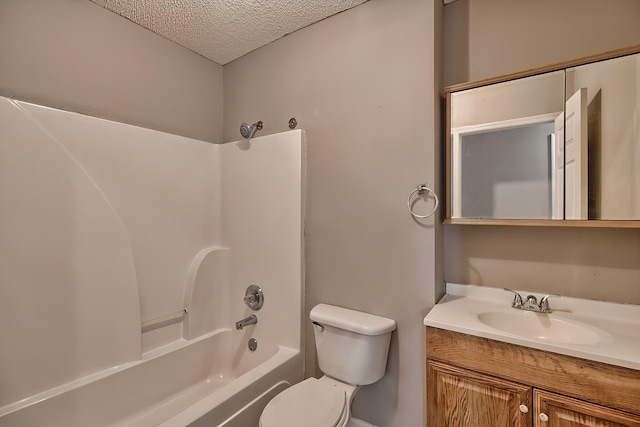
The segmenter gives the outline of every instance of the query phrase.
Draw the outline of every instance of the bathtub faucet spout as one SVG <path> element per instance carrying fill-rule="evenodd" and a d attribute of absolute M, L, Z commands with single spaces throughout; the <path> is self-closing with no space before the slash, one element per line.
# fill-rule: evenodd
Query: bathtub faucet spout
<path fill-rule="evenodd" d="M 258 320 L 257 316 L 256 315 L 252 315 L 248 317 L 237 322 L 236 323 L 236 328 L 237 330 L 241 330 L 245 327 L 252 324 L 256 324 Z"/>

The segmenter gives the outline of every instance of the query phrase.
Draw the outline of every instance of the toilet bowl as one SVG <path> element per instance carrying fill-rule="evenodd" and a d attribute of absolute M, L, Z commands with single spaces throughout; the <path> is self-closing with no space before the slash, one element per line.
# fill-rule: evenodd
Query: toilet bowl
<path fill-rule="evenodd" d="M 394 320 L 362 312 L 325 304 L 319 304 L 311 310 L 310 317 L 314 325 L 314 333 L 319 365 L 325 375 L 319 379 L 309 378 L 280 393 L 267 404 L 260 418 L 260 427 L 284 427 L 293 426 L 316 427 L 347 427 L 351 418 L 351 404 L 355 395 L 361 386 L 371 384 L 379 380 L 385 373 L 391 333 L 397 327 Z"/>
<path fill-rule="evenodd" d="M 357 387 L 338 382 L 325 376 L 319 379 L 313 378 L 307 379 L 287 389 L 272 399 L 264 410 L 260 419 L 260 427 L 283 426 L 329 427 L 344 427 L 348 425 L 350 418 L 350 404 Z"/>

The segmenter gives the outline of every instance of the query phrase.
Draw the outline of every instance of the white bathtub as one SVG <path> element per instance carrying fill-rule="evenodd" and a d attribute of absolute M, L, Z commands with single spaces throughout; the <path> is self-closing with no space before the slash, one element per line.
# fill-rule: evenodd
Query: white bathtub
<path fill-rule="evenodd" d="M 279 346 L 274 343 L 259 342 L 256 352 L 249 351 L 247 344 L 251 330 L 237 331 L 222 329 L 192 341 L 181 340 L 146 354 L 142 360 L 95 374 L 6 406 L 0 409 L 0 427 L 52 427 L 131 426 L 196 427 L 207 426 L 242 427 L 257 426 L 259 414 L 270 399 L 290 385 L 302 379 L 302 357 L 299 350 Z"/>

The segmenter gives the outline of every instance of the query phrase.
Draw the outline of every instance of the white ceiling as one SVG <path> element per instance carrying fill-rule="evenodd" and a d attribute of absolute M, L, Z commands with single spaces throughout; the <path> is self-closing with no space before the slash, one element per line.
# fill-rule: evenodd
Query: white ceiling
<path fill-rule="evenodd" d="M 133 0 L 90 0 L 162 36 L 223 65 L 243 55 L 297 30 L 365 2 L 366 0 Z"/>

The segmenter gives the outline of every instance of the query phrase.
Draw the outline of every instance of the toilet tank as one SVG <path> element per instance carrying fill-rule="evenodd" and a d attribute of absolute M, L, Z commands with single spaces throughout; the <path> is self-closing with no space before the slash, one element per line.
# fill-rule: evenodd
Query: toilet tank
<path fill-rule="evenodd" d="M 314 331 L 319 367 L 325 375 L 352 385 L 366 385 L 378 381 L 385 373 L 391 335 L 392 331 L 396 329 L 396 324 L 394 320 L 367 313 L 325 304 L 320 304 L 311 309 L 310 318 L 314 324 Z"/>

